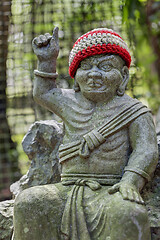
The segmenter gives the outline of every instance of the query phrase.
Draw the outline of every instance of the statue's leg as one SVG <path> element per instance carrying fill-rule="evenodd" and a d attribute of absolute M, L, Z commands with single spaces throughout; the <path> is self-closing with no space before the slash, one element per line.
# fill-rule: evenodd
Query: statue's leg
<path fill-rule="evenodd" d="M 109 224 L 111 230 L 110 235 L 111 240 L 149 240 L 151 239 L 150 226 L 148 219 L 148 215 L 145 206 L 127 200 L 123 200 L 121 195 L 120 193 L 116 193 L 112 195 L 112 198 L 109 205 L 109 210 L 108 214 Z"/>
<path fill-rule="evenodd" d="M 27 189 L 20 193 L 15 202 L 14 211 L 14 240 L 31 240 L 29 239 L 38 240 L 56 240 L 60 239 L 59 236 L 59 229 L 67 195 L 67 191 L 69 191 L 70 187 L 65 187 L 60 183 L 54 185 L 50 185 L 38 186 Z"/>
<path fill-rule="evenodd" d="M 123 200 L 121 195 L 119 192 L 111 195 L 108 192 L 109 186 L 102 186 L 102 188 L 96 191 L 93 191 L 87 187 L 85 189 L 84 200 L 83 202 L 85 215 L 86 217 L 87 226 L 89 230 L 92 240 L 151 240 L 150 227 L 148 220 L 148 215 L 145 206 L 127 200 Z"/>

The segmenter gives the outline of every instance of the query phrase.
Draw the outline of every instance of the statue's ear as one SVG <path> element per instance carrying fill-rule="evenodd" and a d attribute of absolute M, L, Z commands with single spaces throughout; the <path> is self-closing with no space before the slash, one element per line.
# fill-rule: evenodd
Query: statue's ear
<path fill-rule="evenodd" d="M 117 90 L 117 95 L 119 96 L 123 96 L 125 92 L 125 90 L 129 80 L 129 70 L 127 66 L 124 66 L 122 70 L 122 75 L 123 79 L 118 89 Z"/>
<path fill-rule="evenodd" d="M 75 92 L 79 92 L 80 90 L 79 84 L 77 83 L 76 78 L 75 76 L 74 80 L 74 84 L 73 89 L 74 87 Z"/>

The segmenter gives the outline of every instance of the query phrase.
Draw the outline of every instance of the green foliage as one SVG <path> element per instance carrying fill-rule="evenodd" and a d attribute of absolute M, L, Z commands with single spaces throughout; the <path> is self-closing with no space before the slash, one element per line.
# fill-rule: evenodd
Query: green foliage
<path fill-rule="evenodd" d="M 27 171 L 29 166 L 30 166 L 30 162 L 26 154 L 24 153 L 21 142 L 22 142 L 23 136 L 24 138 L 23 134 L 19 134 L 15 135 L 12 135 L 12 140 L 17 143 L 18 158 L 19 166 L 22 176 L 24 173 L 25 175 Z"/>
<path fill-rule="evenodd" d="M 31 72 L 34 67 L 36 59 L 31 48 L 31 42 L 34 36 L 47 32 L 52 33 L 54 26 L 59 26 L 60 32 L 60 44 L 61 48 L 57 65 L 60 78 L 64 76 L 72 87 L 73 83 L 73 80 L 71 80 L 68 74 L 68 56 L 75 40 L 82 34 L 94 28 L 101 27 L 106 27 L 115 29 L 115 31 L 119 31 L 124 39 L 128 41 L 132 56 L 131 79 L 129 87 L 129 94 L 140 99 L 146 99 L 149 105 L 156 111 L 159 104 L 159 79 L 157 73 L 153 68 L 153 64 L 157 57 L 153 50 L 151 43 L 149 40 L 149 34 L 146 15 L 146 6 L 148 1 L 140 0 L 120 0 L 122 1 L 112 0 L 107 1 L 99 0 L 83 0 L 79 1 L 71 0 L 56 0 L 52 5 L 52 1 L 48 0 L 38 0 L 34 1 L 30 0 L 26 0 L 24 5 L 23 1 L 16 0 L 12 0 L 12 20 L 15 26 L 15 30 L 19 32 L 14 39 L 14 45 L 12 40 L 9 45 L 10 51 L 15 51 L 15 59 L 14 64 L 18 67 L 22 67 L 25 60 Z M 159 23 L 160 11 L 158 11 L 150 16 L 152 23 L 152 34 L 157 36 L 160 32 Z M 155 8 L 160 4 L 155 1 L 152 6 Z M 25 22 L 25 26 L 21 24 Z"/>
<path fill-rule="evenodd" d="M 153 112 L 156 112 L 160 104 L 160 77 L 155 66 L 155 61 L 160 57 L 158 52 L 153 51 L 153 42 L 150 37 L 153 36 L 158 37 L 160 47 L 160 11 L 155 11 L 160 5 L 160 1 L 142 0 L 53 0 L 12 0 L 12 11 L 9 42 L 7 66 L 9 74 L 8 86 L 6 91 L 10 98 L 31 95 L 33 75 L 33 71 L 36 67 L 36 57 L 33 53 L 31 45 L 32 39 L 36 36 L 48 32 L 52 35 L 52 31 L 55 26 L 59 26 L 60 51 L 57 63 L 57 70 L 59 74 L 59 80 L 64 79 L 68 81 L 70 88 L 73 84 L 73 79 L 70 78 L 68 72 L 68 59 L 69 53 L 76 39 L 82 34 L 94 28 L 105 27 L 113 29 L 120 34 L 129 46 L 132 57 L 132 65 L 130 69 L 130 82 L 127 89 L 128 94 L 141 100 L 152 108 Z M 24 104 L 24 109 L 20 109 L 15 105 L 13 110 L 8 109 L 10 125 L 14 134 L 14 140 L 18 142 L 18 150 L 20 154 L 19 162 L 27 161 L 23 152 L 21 145 L 22 136 L 27 130 L 28 125 L 32 123 L 35 119 L 34 115 L 35 111 L 33 102 L 29 104 L 28 109 Z M 146 10 L 148 2 L 152 2 L 153 11 L 148 20 Z M 13 126 L 15 121 L 20 122 L 17 127 Z M 22 167 L 22 174 L 27 170 Z M 25 117 L 23 115 L 27 110 Z"/>
<path fill-rule="evenodd" d="M 151 39 L 152 34 L 158 35 L 158 31 L 157 22 L 159 22 L 160 16 L 159 18 L 160 13 L 158 12 L 152 15 L 152 24 L 155 28 L 150 32 L 149 25 L 147 18 L 147 1 L 137 0 L 131 1 L 133 0 L 124 0 L 123 3 L 122 14 L 122 18 L 124 29 L 127 33 L 128 37 L 130 41 L 130 47 L 133 54 L 133 59 L 132 70 L 134 73 L 131 78 L 132 83 L 130 84 L 133 86 L 132 91 L 132 95 L 144 101 L 152 108 L 153 112 L 155 112 L 158 110 L 160 103 L 160 81 L 157 70 L 155 69 L 154 64 L 158 56 L 154 51 Z"/>

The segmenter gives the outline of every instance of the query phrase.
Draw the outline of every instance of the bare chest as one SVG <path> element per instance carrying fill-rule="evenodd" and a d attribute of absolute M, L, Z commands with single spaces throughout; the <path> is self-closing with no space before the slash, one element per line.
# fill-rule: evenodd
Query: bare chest
<path fill-rule="evenodd" d="M 83 158 L 79 156 L 74 157 L 63 163 L 63 169 L 62 167 L 63 173 L 69 172 L 68 173 L 74 172 L 75 173 L 81 173 L 112 174 L 122 174 L 123 170 L 126 165 L 128 161 L 131 150 L 130 148 L 128 130 L 129 129 L 125 128 L 108 137 L 105 142 L 98 147 L 91 151 L 90 156 L 87 158 Z"/>
<path fill-rule="evenodd" d="M 83 136 L 89 132 L 94 129 L 97 129 L 104 124 L 108 122 L 111 118 L 114 112 L 114 110 L 112 109 L 107 109 L 106 106 L 101 105 L 103 106 L 90 110 L 84 110 L 82 109 L 78 111 L 75 111 L 66 118 L 65 125 L 65 130 L 64 143 L 77 140 L 82 139 Z"/>

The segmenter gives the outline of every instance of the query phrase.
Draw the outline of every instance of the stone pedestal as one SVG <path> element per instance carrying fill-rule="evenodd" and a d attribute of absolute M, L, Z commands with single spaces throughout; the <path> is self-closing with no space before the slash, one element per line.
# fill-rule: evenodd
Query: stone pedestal
<path fill-rule="evenodd" d="M 41 121 L 33 124 L 26 135 L 23 140 L 23 147 L 25 152 L 28 156 L 31 161 L 31 166 L 27 174 L 22 177 L 19 181 L 10 186 L 14 197 L 21 191 L 32 186 L 41 185 L 59 182 L 60 180 L 60 170 L 58 154 L 58 148 L 62 141 L 63 137 L 63 126 L 55 121 Z M 151 183 L 147 184 L 143 192 L 143 197 L 146 203 L 146 206 L 148 210 L 151 226 L 152 240 L 159 240 L 160 238 L 160 178 L 160 156 L 159 158 L 159 162 L 156 169 L 155 174 Z M 14 199 L 9 201 L 0 202 L 0 240 L 11 240 L 13 229 L 13 211 Z M 158 136 L 158 145 L 160 151 L 160 136 Z"/>

